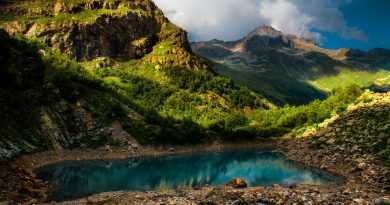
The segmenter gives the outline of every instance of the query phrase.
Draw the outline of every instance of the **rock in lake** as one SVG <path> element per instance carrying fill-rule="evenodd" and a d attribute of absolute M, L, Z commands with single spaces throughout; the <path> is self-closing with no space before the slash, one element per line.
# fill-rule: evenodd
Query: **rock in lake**
<path fill-rule="evenodd" d="M 247 186 L 247 185 L 246 181 L 240 178 L 233 178 L 231 181 L 226 184 L 226 186 L 236 188 L 246 188 Z"/>

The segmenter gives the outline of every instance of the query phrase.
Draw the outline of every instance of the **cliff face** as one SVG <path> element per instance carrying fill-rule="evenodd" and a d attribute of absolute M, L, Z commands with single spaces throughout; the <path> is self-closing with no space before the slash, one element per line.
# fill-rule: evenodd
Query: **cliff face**
<path fill-rule="evenodd" d="M 171 50 L 165 51 L 176 55 L 180 61 L 168 61 L 162 63 L 169 63 L 169 65 L 200 69 L 206 66 L 193 59 L 193 55 L 187 39 L 187 35 L 185 31 L 169 22 L 164 16 L 161 10 L 156 7 L 152 1 L 148 0 L 122 1 L 95 0 L 91 1 L 82 0 L 78 1 L 38 1 L 27 0 L 14 2 L 10 1 L 0 8 L 0 27 L 4 29 L 8 32 L 15 35 L 22 34 L 30 38 L 36 38 L 53 48 L 65 53 L 79 61 L 89 61 L 101 57 L 108 57 L 121 60 L 136 59 L 141 58 L 153 51 L 153 47 L 162 42 L 169 41 Z M 156 59 L 149 60 L 159 62 Z"/>
<path fill-rule="evenodd" d="M 89 130 L 96 126 L 97 120 L 96 116 L 102 116 L 101 112 L 89 102 L 87 93 L 94 93 L 101 98 L 95 101 L 101 102 L 110 105 L 109 98 L 104 98 L 101 92 L 92 87 L 89 88 L 77 81 L 72 82 L 66 81 L 61 83 L 67 84 L 68 88 L 61 88 L 59 80 L 52 80 L 53 77 L 48 75 L 48 67 L 42 60 L 41 55 L 35 47 L 26 42 L 11 38 L 5 32 L 0 30 L 0 112 L 0 158 L 10 158 L 22 154 L 47 149 L 52 149 L 58 151 L 68 148 L 76 138 L 84 134 Z M 76 91 L 80 85 L 84 87 L 83 91 Z M 96 133 L 96 138 L 100 139 L 99 133 Z M 78 96 L 71 97 L 74 93 Z"/>

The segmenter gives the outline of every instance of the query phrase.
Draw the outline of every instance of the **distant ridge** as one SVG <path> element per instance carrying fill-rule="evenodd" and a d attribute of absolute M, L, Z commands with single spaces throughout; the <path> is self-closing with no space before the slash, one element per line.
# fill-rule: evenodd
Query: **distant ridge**
<path fill-rule="evenodd" d="M 380 86 L 387 85 L 390 65 L 390 49 L 376 48 L 366 52 L 357 49 L 343 48 L 336 50 L 321 48 L 309 39 L 302 38 L 279 31 L 270 26 L 261 26 L 256 28 L 240 40 L 226 42 L 214 39 L 210 41 L 195 42 L 191 44 L 194 52 L 211 59 L 217 63 L 219 72 L 232 78 L 237 82 L 247 86 L 270 99 L 275 103 L 280 105 L 287 104 L 304 104 L 317 99 L 322 99 L 334 89 L 347 83 L 356 83 L 363 87 L 379 84 Z M 379 79 L 387 79 L 382 81 Z"/>

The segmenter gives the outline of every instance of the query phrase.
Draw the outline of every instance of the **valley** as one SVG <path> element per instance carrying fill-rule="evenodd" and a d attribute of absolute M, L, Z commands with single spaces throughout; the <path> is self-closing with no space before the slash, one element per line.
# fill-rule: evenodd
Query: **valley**
<path fill-rule="evenodd" d="M 388 87 L 389 81 L 389 50 L 383 49 L 374 49 L 366 53 L 360 50 L 343 48 L 337 50 L 323 49 L 308 39 L 299 38 L 295 36 L 282 33 L 269 26 L 262 26 L 255 29 L 242 39 L 235 41 L 227 42 L 216 40 L 201 42 L 195 42 L 191 44 L 194 51 L 198 54 L 213 60 L 219 73 L 232 78 L 238 84 L 246 86 L 269 99 L 274 103 L 278 105 L 290 104 L 297 105 L 306 104 L 316 99 L 323 99 L 339 87 L 344 87 L 351 84 L 356 84 L 364 88 L 376 87 Z"/>

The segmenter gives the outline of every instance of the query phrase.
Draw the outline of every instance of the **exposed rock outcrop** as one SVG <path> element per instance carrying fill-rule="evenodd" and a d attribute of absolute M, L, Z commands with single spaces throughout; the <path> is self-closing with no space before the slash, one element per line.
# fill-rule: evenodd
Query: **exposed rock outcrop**
<path fill-rule="evenodd" d="M 17 19 L 3 23 L 2 27 L 10 33 L 15 34 L 21 33 L 28 37 L 38 38 L 50 46 L 70 55 L 70 56 L 82 61 L 91 60 L 97 57 L 106 56 L 116 58 L 138 58 L 150 52 L 153 46 L 159 40 L 158 33 L 161 29 L 162 25 L 167 22 L 161 11 L 150 1 L 144 1 L 121 3 L 121 1 L 114 1 L 110 3 L 103 1 L 96 1 L 86 2 L 80 1 L 76 3 L 70 2 L 56 2 L 46 3 L 38 1 L 26 1 L 9 5 L 5 10 L 11 15 L 20 15 L 28 20 L 21 20 Z M 34 5 L 45 6 L 41 12 L 37 12 L 37 9 L 31 9 Z M 33 15 L 40 15 L 38 20 L 34 19 Z"/>
<path fill-rule="evenodd" d="M 11 159 L 22 154 L 51 149 L 61 153 L 65 149 L 81 146 L 101 146 L 111 141 L 114 144 L 125 144 L 129 141 L 139 147 L 134 138 L 117 124 L 121 137 L 118 141 L 118 133 L 108 133 L 100 132 L 99 129 L 110 122 L 105 115 L 112 107 L 113 96 L 104 95 L 93 87 L 89 87 L 75 80 L 71 86 L 67 83 L 54 81 L 52 76 L 48 76 L 45 72 L 45 65 L 37 49 L 26 42 L 14 39 L 0 29 L 0 80 L 0 125 L 0 159 Z M 118 105 L 123 107 L 124 112 L 129 119 L 129 123 L 135 122 L 141 127 L 147 126 L 142 117 L 133 110 L 125 105 Z M 97 106 L 109 106 L 99 110 Z M 90 95 L 102 96 L 98 99 Z M 111 119 L 115 114 L 109 113 Z M 101 103 L 95 106 L 96 101 Z"/>
<path fill-rule="evenodd" d="M 170 47 L 165 54 L 171 54 L 176 58 L 162 59 L 157 56 L 153 58 L 148 58 L 148 62 L 155 62 L 167 66 L 177 66 L 195 69 L 207 68 L 207 64 L 195 59 L 188 41 L 186 31 L 170 23 L 164 16 L 161 10 L 150 0 L 120 1 L 97 0 L 89 1 L 38 1 L 24 0 L 26 1 L 13 2 L 0 7 L 0 12 L 4 15 L 9 15 L 13 17 L 0 22 L 0 27 L 12 34 L 22 34 L 28 37 L 37 39 L 79 61 L 88 61 L 100 57 L 107 57 L 124 60 L 141 58 L 153 51 L 155 46 L 161 47 L 162 41 Z"/>

